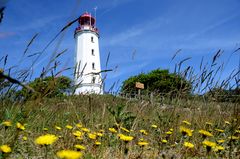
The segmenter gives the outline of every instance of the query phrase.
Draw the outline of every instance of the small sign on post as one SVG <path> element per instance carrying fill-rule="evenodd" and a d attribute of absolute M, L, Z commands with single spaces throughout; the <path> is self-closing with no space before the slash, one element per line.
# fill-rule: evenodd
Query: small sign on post
<path fill-rule="evenodd" d="M 139 89 L 144 89 L 144 84 L 139 82 L 136 82 L 135 87 Z"/>
<path fill-rule="evenodd" d="M 144 89 L 144 84 L 139 82 L 136 82 L 135 86 L 138 90 L 138 96 L 139 100 L 141 96 L 141 89 Z"/>

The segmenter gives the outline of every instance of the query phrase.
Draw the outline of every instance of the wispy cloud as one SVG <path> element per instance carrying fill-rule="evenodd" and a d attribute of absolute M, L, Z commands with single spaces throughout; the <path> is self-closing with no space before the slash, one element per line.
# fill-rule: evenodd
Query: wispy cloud
<path fill-rule="evenodd" d="M 225 38 L 224 39 L 218 38 L 208 38 L 210 39 L 202 38 L 197 40 L 193 40 L 190 44 L 186 42 L 183 43 L 178 46 L 184 50 L 205 50 L 214 49 L 212 50 L 219 49 L 230 49 L 230 50 L 234 48 L 236 44 L 240 43 L 240 37 L 238 36 L 239 37 L 235 36 L 237 37 Z M 198 52 L 191 52 L 191 54 L 197 53 L 198 54 L 200 53 Z M 205 54 L 203 53 L 205 52 L 201 52 L 201 54 Z M 205 53 L 206 55 L 207 53 L 207 52 Z"/>
<path fill-rule="evenodd" d="M 154 30 L 159 28 L 160 26 L 166 22 L 166 21 L 167 20 L 160 17 L 140 24 L 138 24 L 133 26 L 128 29 L 116 34 L 112 35 L 108 37 L 104 38 L 103 43 L 103 45 L 112 46 L 122 44 L 123 42 L 126 43 L 128 43 L 126 42 L 144 34 L 147 35 L 149 30 L 150 31 L 153 32 Z"/>
<path fill-rule="evenodd" d="M 125 4 L 131 2 L 136 1 L 134 0 L 113 0 L 109 3 L 110 7 L 117 7 L 117 6 Z"/>
<path fill-rule="evenodd" d="M 115 8 L 117 7 L 125 4 L 128 3 L 135 1 L 137 0 L 111 0 L 109 1 L 104 2 L 106 3 L 101 3 L 101 6 L 100 4 L 99 9 L 103 9 L 103 10 L 99 16 L 103 16 L 105 14 L 109 12 Z"/>
<path fill-rule="evenodd" d="M 49 16 L 42 18 L 33 20 L 28 23 L 21 26 L 19 26 L 12 28 L 12 30 L 21 32 L 28 31 L 34 29 L 39 30 L 44 27 L 46 27 L 51 24 L 53 24 L 53 22 L 62 18 L 64 17 L 56 15 L 55 15 L 53 16 Z"/>
<path fill-rule="evenodd" d="M 0 39 L 2 39 L 10 37 L 16 34 L 15 32 L 0 32 Z"/>
<path fill-rule="evenodd" d="M 238 16 L 240 15 L 238 14 L 232 14 L 234 15 L 225 18 L 216 23 L 213 23 L 213 24 L 206 27 L 199 31 L 189 35 L 185 40 L 190 40 L 195 38 L 200 35 L 204 34 L 214 29 L 216 29 L 216 28 L 221 26 L 232 20 Z"/>
<path fill-rule="evenodd" d="M 132 74 L 134 72 L 139 72 L 139 70 L 140 70 L 149 64 L 146 60 L 145 62 L 135 63 L 128 63 L 128 65 L 123 65 L 119 66 L 115 72 L 109 73 L 109 75 L 108 79 L 116 79 L 120 77 L 128 74 Z"/>
<path fill-rule="evenodd" d="M 123 30 L 122 32 L 114 34 L 104 38 L 102 42 L 103 47 L 119 47 L 123 46 L 143 48 L 153 52 L 158 52 L 158 54 L 154 53 L 154 57 L 148 56 L 150 57 L 140 56 L 146 58 L 153 58 L 159 56 L 163 57 L 168 55 L 167 54 L 161 55 L 160 52 L 161 50 L 166 52 L 167 50 L 171 52 L 171 51 L 176 50 L 180 48 L 186 50 L 186 49 L 191 50 L 203 50 L 212 48 L 213 49 L 219 48 L 226 49 L 231 49 L 235 44 L 239 42 L 239 35 L 235 35 L 231 37 L 225 38 L 224 39 L 217 36 L 210 37 L 206 38 L 205 34 L 224 25 L 239 16 L 239 14 L 233 14 L 233 15 L 223 19 L 211 25 L 207 25 L 201 29 L 194 32 L 187 31 L 183 34 L 173 33 L 169 32 L 167 35 L 164 31 L 159 30 L 159 28 L 165 28 L 168 26 L 167 23 L 171 22 L 171 25 L 174 25 L 173 21 L 170 22 L 169 20 L 163 17 L 159 17 L 155 19 L 148 21 L 144 21 L 143 23 L 135 25 L 126 30 Z M 199 38 L 202 34 L 204 37 Z M 200 54 L 197 51 L 196 54 Z M 149 54 L 152 52 L 148 52 Z M 191 53 L 194 54 L 194 52 Z"/>
<path fill-rule="evenodd" d="M 113 36 L 114 37 L 110 37 L 110 39 L 108 41 L 108 45 L 117 45 L 123 42 L 124 41 L 129 40 L 127 39 L 133 38 L 137 36 L 142 34 L 143 33 L 145 29 L 143 28 L 133 28 L 129 29 L 123 32 Z"/>

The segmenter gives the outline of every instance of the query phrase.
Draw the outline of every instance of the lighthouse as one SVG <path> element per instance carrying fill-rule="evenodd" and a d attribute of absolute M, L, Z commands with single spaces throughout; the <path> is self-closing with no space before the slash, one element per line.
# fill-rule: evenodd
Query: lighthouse
<path fill-rule="evenodd" d="M 79 18 L 78 22 L 78 26 L 75 31 L 74 37 L 76 42 L 76 49 L 75 64 L 76 68 L 74 74 L 75 84 L 77 87 L 75 94 L 103 94 L 102 84 L 101 73 L 100 59 L 99 44 L 99 34 L 98 30 L 96 26 L 96 19 L 87 12 L 82 15 Z"/>

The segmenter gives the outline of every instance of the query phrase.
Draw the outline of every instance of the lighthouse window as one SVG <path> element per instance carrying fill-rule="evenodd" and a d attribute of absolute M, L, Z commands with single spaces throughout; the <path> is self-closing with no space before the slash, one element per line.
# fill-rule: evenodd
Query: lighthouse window
<path fill-rule="evenodd" d="M 95 70 L 95 63 L 92 63 L 92 69 Z"/>
<path fill-rule="evenodd" d="M 91 38 L 91 42 L 94 42 L 94 40 L 92 36 Z"/>
<path fill-rule="evenodd" d="M 96 79 L 96 77 L 93 77 L 92 79 L 92 83 L 95 83 Z"/>
<path fill-rule="evenodd" d="M 92 49 L 91 52 L 94 57 L 95 53 L 94 55 L 94 49 Z"/>

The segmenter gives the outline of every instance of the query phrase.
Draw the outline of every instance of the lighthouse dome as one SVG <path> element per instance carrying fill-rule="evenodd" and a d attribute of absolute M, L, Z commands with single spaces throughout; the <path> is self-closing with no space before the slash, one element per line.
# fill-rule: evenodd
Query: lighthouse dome
<path fill-rule="evenodd" d="M 89 25 L 94 26 L 95 24 L 95 18 L 92 16 L 90 16 L 92 15 L 87 12 L 85 12 L 85 13 L 81 15 L 78 21 L 80 25 Z"/>

